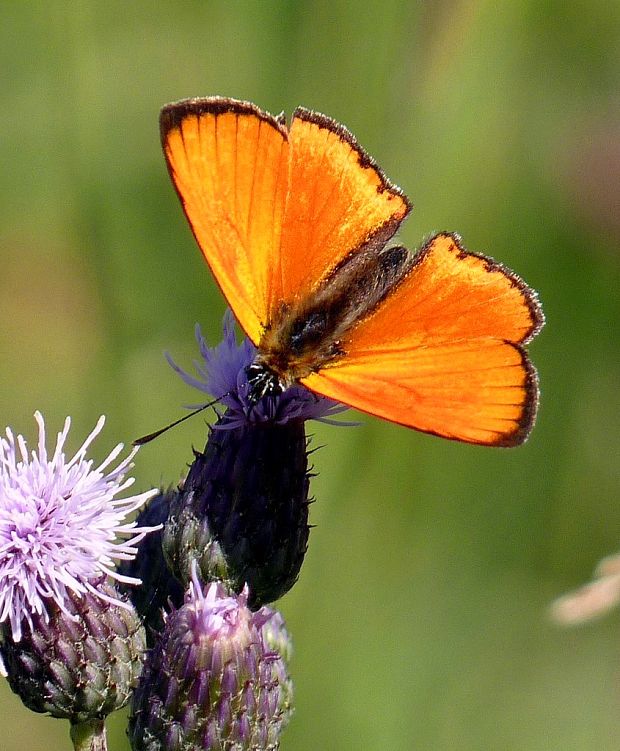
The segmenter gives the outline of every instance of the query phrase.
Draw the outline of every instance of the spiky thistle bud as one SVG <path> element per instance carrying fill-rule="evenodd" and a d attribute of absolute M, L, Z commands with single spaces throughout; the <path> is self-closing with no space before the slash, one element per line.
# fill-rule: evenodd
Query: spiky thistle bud
<path fill-rule="evenodd" d="M 240 591 L 246 582 L 250 589 L 250 602 L 253 608 L 275 600 L 290 588 L 297 578 L 307 548 L 308 534 L 309 479 L 304 424 L 299 419 L 280 425 L 245 425 L 227 430 L 211 429 L 204 453 L 197 453 L 181 492 L 174 500 L 164 534 L 165 549 L 172 566 L 182 580 L 187 581 L 192 562 L 196 559 L 206 580 L 223 580 L 235 591 Z"/>
<path fill-rule="evenodd" d="M 197 453 L 181 492 L 173 501 L 163 537 L 164 550 L 173 571 L 185 583 L 189 582 L 191 566 L 196 561 L 205 580 L 221 580 L 238 593 L 247 582 L 250 607 L 257 608 L 282 596 L 296 581 L 306 551 L 308 539 L 309 472 L 305 421 L 311 418 L 326 421 L 344 408 L 299 386 L 293 386 L 280 395 L 263 397 L 256 405 L 248 399 L 247 368 L 257 352 L 247 339 L 237 346 L 234 331 L 234 321 L 229 311 L 224 320 L 224 340 L 216 348 L 209 348 L 197 326 L 196 335 L 204 363 L 195 365 L 200 378 L 193 377 L 171 363 L 187 383 L 218 397 L 227 410 L 211 430 L 203 453 Z"/>
<path fill-rule="evenodd" d="M 203 588 L 194 574 L 185 605 L 168 615 L 165 628 L 157 645 L 149 653 L 141 679 L 132 699 L 129 729 L 129 736 L 133 751 L 276 751 L 279 747 L 279 737 L 292 712 L 292 686 L 283 652 L 290 653 L 290 641 L 281 617 L 267 607 L 253 613 L 247 606 L 247 592 L 231 596 L 221 584 L 214 582 Z"/>

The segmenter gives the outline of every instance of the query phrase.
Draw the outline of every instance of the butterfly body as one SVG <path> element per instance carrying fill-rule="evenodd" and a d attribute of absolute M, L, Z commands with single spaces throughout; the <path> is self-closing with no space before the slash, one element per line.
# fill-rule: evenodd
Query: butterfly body
<path fill-rule="evenodd" d="M 273 320 L 268 323 L 260 341 L 257 362 L 277 374 L 285 387 L 333 363 L 346 355 L 347 336 L 358 323 L 368 316 L 405 276 L 411 266 L 412 256 L 406 249 L 399 246 L 384 248 L 370 242 L 366 247 L 346 258 L 326 279 L 319 283 L 315 292 L 290 304 L 284 303 Z"/>
<path fill-rule="evenodd" d="M 248 370 L 250 402 L 299 382 L 318 393 L 395 422 L 452 439 L 497 446 L 522 444 L 533 426 L 538 399 L 537 375 L 523 347 L 539 330 L 544 320 L 535 293 L 515 274 L 486 256 L 466 251 L 458 236 L 446 232 L 433 236 L 414 254 L 390 240 L 412 208 L 404 193 L 389 180 L 346 128 L 321 114 L 298 107 L 288 127 L 282 115 L 274 117 L 247 102 L 215 97 L 182 101 L 163 108 L 160 121 L 162 142 L 170 173 L 198 243 L 236 317 L 259 353 Z"/>

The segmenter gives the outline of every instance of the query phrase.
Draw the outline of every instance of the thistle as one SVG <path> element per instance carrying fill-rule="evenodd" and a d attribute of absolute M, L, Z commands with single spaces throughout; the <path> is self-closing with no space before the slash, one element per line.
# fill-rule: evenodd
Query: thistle
<path fill-rule="evenodd" d="M 183 606 L 168 615 L 165 628 L 158 643 L 149 655 L 131 706 L 129 736 L 133 751 L 276 751 L 279 747 L 279 737 L 291 714 L 292 686 L 285 663 L 292 647 L 280 615 L 266 607 L 254 613 L 247 607 L 247 589 L 239 595 L 230 595 L 220 583 L 213 582 L 203 588 L 194 569 L 193 577 Z"/>
<path fill-rule="evenodd" d="M 216 397 L 225 408 L 210 432 L 204 451 L 198 452 L 178 496 L 173 500 L 163 536 L 164 551 L 176 576 L 187 585 L 193 561 L 197 561 L 205 581 L 220 580 L 239 593 L 247 582 L 249 589 L 248 603 L 257 608 L 282 596 L 296 581 L 308 544 L 309 469 L 305 420 L 312 419 L 326 421 L 345 408 L 295 385 L 278 396 L 265 396 L 255 404 L 249 397 L 247 368 L 254 359 L 256 349 L 246 338 L 240 345 L 236 342 L 232 315 L 228 312 L 224 320 L 224 339 L 218 347 L 209 348 L 198 326 L 195 332 L 203 362 L 195 364 L 198 377 L 188 374 L 170 360 L 171 364 L 187 383 Z"/>
<path fill-rule="evenodd" d="M 144 648 L 144 630 L 131 604 L 113 583 L 137 584 L 140 580 L 118 574 L 114 561 L 131 559 L 144 536 L 155 528 L 124 521 L 126 516 L 140 507 L 156 490 L 125 498 L 115 497 L 133 484 L 133 478 L 126 478 L 135 453 L 135 449 L 114 468 L 110 468 L 123 448 L 119 443 L 98 467 L 87 456 L 87 450 L 104 425 L 103 416 L 74 456 L 67 460 L 64 451 L 71 421 L 68 417 L 51 456 L 47 452 L 44 419 L 38 412 L 34 414 L 39 427 L 38 450 L 29 451 L 24 437 L 6 429 L 6 438 L 0 438 L 0 619 L 2 670 L 12 688 L 30 709 L 70 720 L 75 744 L 90 743 L 97 736 L 100 748 L 105 748 L 103 719 L 110 712 L 125 704 L 140 672 Z"/>

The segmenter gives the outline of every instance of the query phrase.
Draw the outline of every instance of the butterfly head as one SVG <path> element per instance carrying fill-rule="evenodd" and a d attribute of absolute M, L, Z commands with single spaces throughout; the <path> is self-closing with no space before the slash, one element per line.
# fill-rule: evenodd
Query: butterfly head
<path fill-rule="evenodd" d="M 248 407 L 254 407 L 263 397 L 270 396 L 279 396 L 284 392 L 286 387 L 279 375 L 272 370 L 258 359 L 255 359 L 245 370 L 248 385 L 247 398 Z"/>

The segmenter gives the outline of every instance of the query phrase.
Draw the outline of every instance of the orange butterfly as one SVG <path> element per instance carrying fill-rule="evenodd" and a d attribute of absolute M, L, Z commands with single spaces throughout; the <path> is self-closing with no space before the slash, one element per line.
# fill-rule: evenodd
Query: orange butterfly
<path fill-rule="evenodd" d="M 489 258 L 466 251 L 455 234 L 441 233 L 429 239 L 416 254 L 389 242 L 412 207 L 407 198 L 386 176 L 345 127 L 321 114 L 298 107 L 288 128 L 283 115 L 274 117 L 251 103 L 218 97 L 186 100 L 164 106 L 160 118 L 162 143 L 169 171 L 199 246 L 243 330 L 259 351 L 248 371 L 251 401 L 279 392 L 297 381 L 322 395 L 385 419 L 444 437 L 479 444 L 511 446 L 524 442 L 534 423 L 538 400 L 537 374 L 523 347 L 541 328 L 545 319 L 535 293 L 516 274 Z"/>

